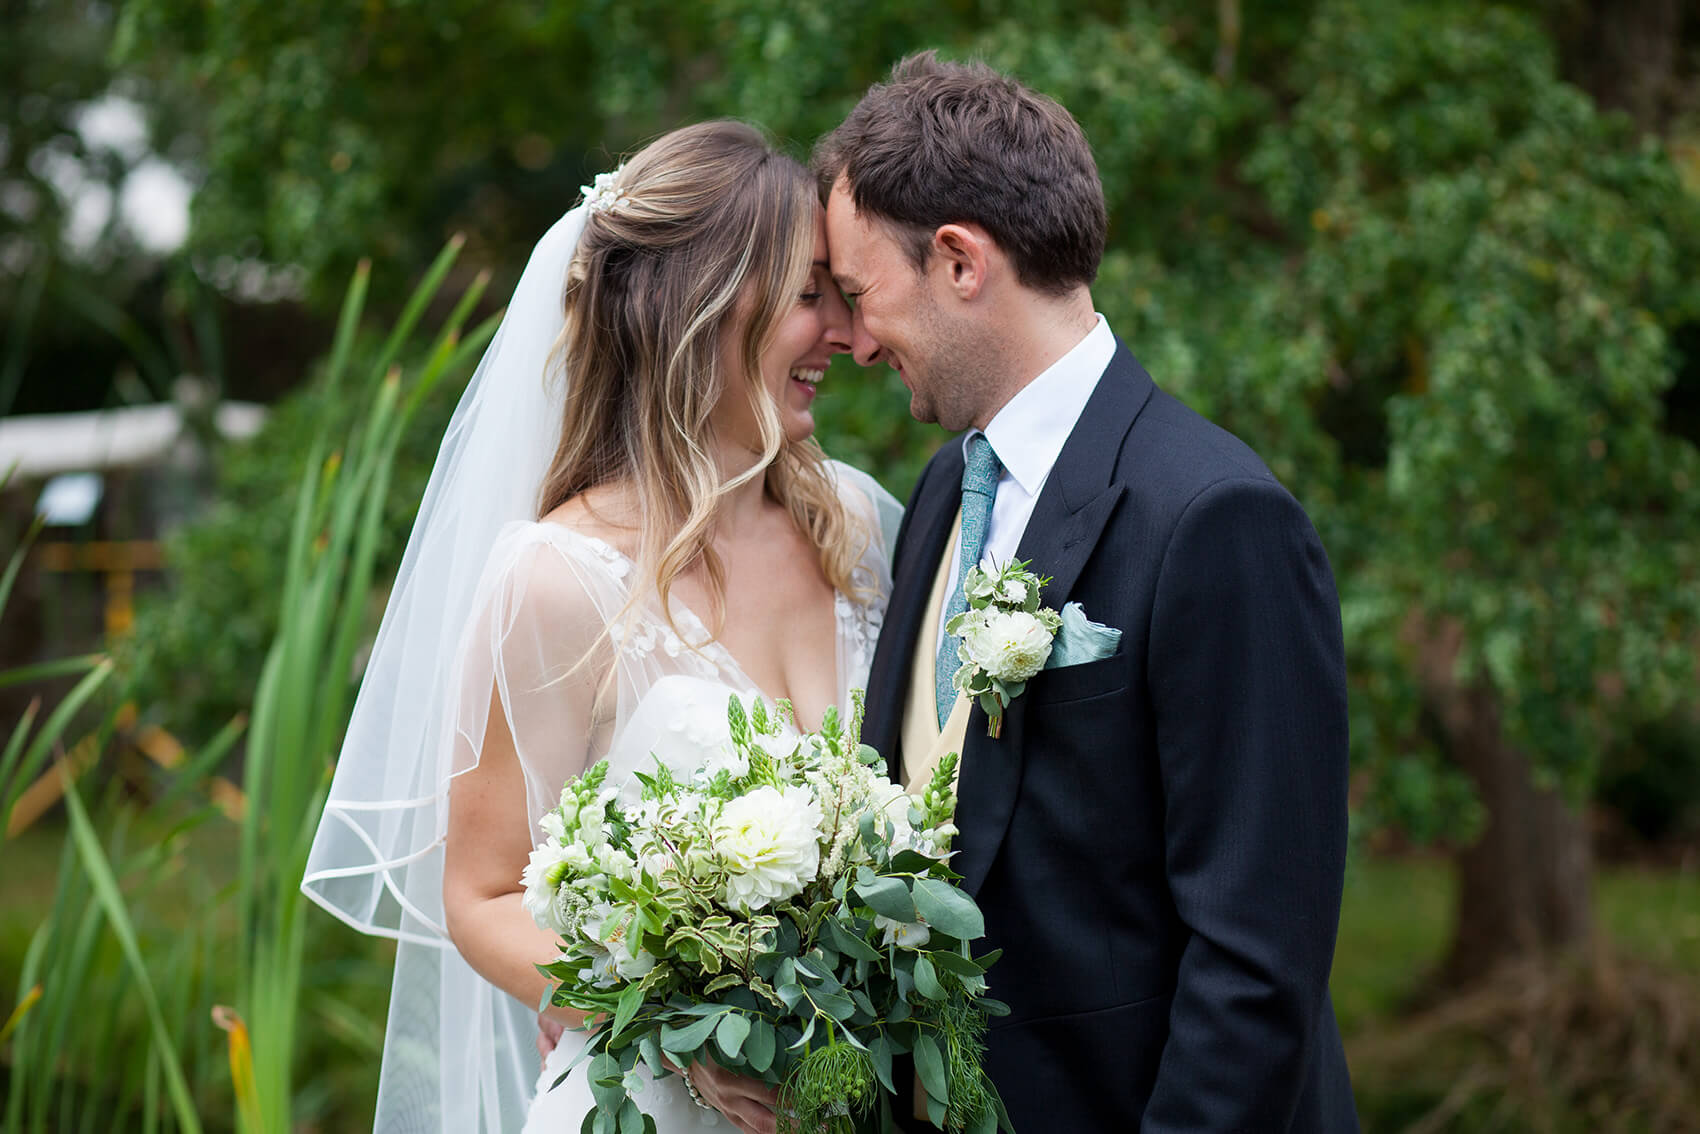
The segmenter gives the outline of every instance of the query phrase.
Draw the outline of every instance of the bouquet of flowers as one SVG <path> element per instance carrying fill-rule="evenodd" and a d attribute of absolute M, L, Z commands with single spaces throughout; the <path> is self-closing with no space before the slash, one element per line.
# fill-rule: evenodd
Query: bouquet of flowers
<path fill-rule="evenodd" d="M 1008 1010 L 986 996 L 985 973 L 996 955 L 974 957 L 969 944 L 985 934 L 982 914 L 946 866 L 953 827 L 956 756 L 947 756 L 918 801 L 883 776 L 880 756 L 859 741 L 860 699 L 848 726 L 830 709 L 819 733 L 794 733 L 784 701 L 771 714 L 758 699 L 748 711 L 735 695 L 728 703 L 729 748 L 687 772 L 658 759 L 653 773 L 638 773 L 639 799 L 622 804 L 602 762 L 566 785 L 525 872 L 525 904 L 537 923 L 561 937 L 560 958 L 539 968 L 557 981 L 548 1002 L 593 1014 L 595 1023 L 584 1055 L 596 1104 L 583 1129 L 601 1134 L 655 1129 L 634 1098 L 640 1060 L 654 1078 L 707 1059 L 779 1087 L 781 1131 L 850 1130 L 882 1112 L 880 1086 L 894 1096 L 893 1058 L 910 1053 L 925 1091 L 928 1117 L 940 1129 L 986 1134 L 1009 1128 L 1002 1104 L 979 1064 L 987 1016 Z"/>

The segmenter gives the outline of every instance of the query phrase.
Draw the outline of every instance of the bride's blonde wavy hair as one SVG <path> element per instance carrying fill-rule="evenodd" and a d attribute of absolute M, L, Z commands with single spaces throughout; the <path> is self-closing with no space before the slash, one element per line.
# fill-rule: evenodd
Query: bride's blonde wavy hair
<path fill-rule="evenodd" d="M 742 122 L 716 120 L 666 133 L 629 159 L 616 179 L 617 199 L 589 213 L 564 288 L 565 328 L 553 358 L 568 391 L 559 445 L 540 490 L 539 516 L 595 486 L 624 481 L 635 490 L 639 570 L 651 577 L 670 623 L 670 590 L 680 575 L 702 563 L 709 579 L 719 623 L 726 575 L 711 543 L 718 506 L 734 490 L 757 476 L 817 549 L 826 580 L 843 593 L 858 592 L 851 574 L 871 535 L 844 509 L 815 440 L 787 442 L 772 397 L 761 380 L 759 356 L 806 285 L 814 259 L 818 196 L 811 176 L 800 163 L 774 149 L 759 130 Z M 761 453 L 753 468 L 723 484 L 714 452 L 709 416 L 720 398 L 748 396 L 759 427 Z M 738 372 L 726 373 L 722 343 L 737 334 Z"/>

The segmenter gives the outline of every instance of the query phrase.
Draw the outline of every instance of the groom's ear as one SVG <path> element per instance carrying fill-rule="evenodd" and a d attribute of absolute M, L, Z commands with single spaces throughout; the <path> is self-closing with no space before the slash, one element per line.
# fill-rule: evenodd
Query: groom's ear
<path fill-rule="evenodd" d="M 945 275 L 945 285 L 963 300 L 974 300 L 988 282 L 988 272 L 995 257 L 995 247 L 989 235 L 977 225 L 952 223 L 941 226 L 933 234 L 931 249 Z"/>

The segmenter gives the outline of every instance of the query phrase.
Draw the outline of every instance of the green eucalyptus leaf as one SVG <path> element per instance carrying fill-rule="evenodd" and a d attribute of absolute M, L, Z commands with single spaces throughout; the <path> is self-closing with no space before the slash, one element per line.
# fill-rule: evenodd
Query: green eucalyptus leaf
<path fill-rule="evenodd" d="M 981 979 L 983 970 L 977 962 L 952 951 L 944 950 L 936 950 L 928 954 L 936 968 L 949 972 L 959 977 L 970 979 Z"/>
<path fill-rule="evenodd" d="M 776 1049 L 776 1037 L 774 1027 L 766 1020 L 758 1017 L 751 1021 L 750 1030 L 743 1044 L 743 1055 L 751 1070 L 758 1073 L 766 1072 L 771 1066 Z"/>
<path fill-rule="evenodd" d="M 661 1045 L 666 1051 L 684 1055 L 695 1052 L 708 1038 L 718 1025 L 720 1016 L 726 1010 L 716 1005 L 716 1014 L 702 1017 L 681 1029 L 665 1024 L 661 1030 Z"/>
<path fill-rule="evenodd" d="M 894 1083 L 893 1074 L 894 1051 L 892 1041 L 883 1031 L 875 1035 L 868 1045 L 870 1059 L 877 1079 L 886 1091 L 895 1095 L 897 1091 Z"/>
<path fill-rule="evenodd" d="M 819 1017 L 810 1016 L 800 1034 L 798 1039 L 788 1046 L 788 1050 L 804 1050 L 813 1034 Z"/>
<path fill-rule="evenodd" d="M 948 883 L 924 877 L 914 882 L 913 897 L 916 910 L 929 926 L 952 937 L 965 941 L 982 937 L 985 932 L 984 918 L 973 899 L 964 892 Z"/>
<path fill-rule="evenodd" d="M 916 958 L 913 975 L 917 991 L 929 999 L 942 1000 L 948 993 L 938 979 L 928 955 L 921 955 Z"/>
<path fill-rule="evenodd" d="M 852 933 L 836 920 L 827 920 L 825 924 L 827 934 L 841 953 L 859 960 L 876 961 L 880 958 L 879 951 L 862 938 Z"/>
<path fill-rule="evenodd" d="M 721 1050 L 728 1059 L 737 1059 L 745 1042 L 751 1031 L 751 1022 L 749 1017 L 734 1011 L 730 1011 L 721 1017 L 715 1031 L 715 1039 Z"/>
<path fill-rule="evenodd" d="M 916 919 L 916 908 L 908 887 L 901 878 L 875 876 L 868 880 L 858 881 L 854 892 L 874 912 L 897 921 L 912 922 Z"/>
<path fill-rule="evenodd" d="M 928 1095 L 942 1104 L 949 1104 L 948 1083 L 942 1054 L 934 1037 L 928 1031 L 922 1031 L 916 1037 L 913 1047 L 914 1060 L 917 1072 Z"/>
<path fill-rule="evenodd" d="M 629 984 L 620 995 L 612 1026 L 612 1035 L 619 1036 L 635 1016 L 643 1001 L 643 988 L 639 983 Z"/>

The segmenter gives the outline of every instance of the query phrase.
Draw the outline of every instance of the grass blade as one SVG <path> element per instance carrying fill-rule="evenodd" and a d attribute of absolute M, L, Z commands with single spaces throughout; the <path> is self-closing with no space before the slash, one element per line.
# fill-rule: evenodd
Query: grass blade
<path fill-rule="evenodd" d="M 57 659 L 13 668 L 0 673 L 0 689 L 29 682 L 85 672 L 99 663 L 105 655 L 97 654 L 88 654 Z"/>
<path fill-rule="evenodd" d="M 8 1040 L 27 1014 L 42 998 L 42 988 L 40 984 L 35 984 L 23 996 L 8 1017 L 4 1025 L 0 1025 L 0 1045 Z"/>
<path fill-rule="evenodd" d="M 465 236 L 457 233 L 448 242 L 432 263 L 410 297 L 372 367 L 375 373 L 385 373 L 396 358 L 402 346 L 408 339 L 465 243 Z"/>
<path fill-rule="evenodd" d="M 135 989 L 144 1006 L 161 1060 L 174 1110 L 182 1130 L 199 1133 L 201 1126 L 169 1032 L 166 1027 L 148 970 L 144 964 L 129 915 L 109 862 L 85 810 L 75 783 L 67 777 L 64 796 L 71 834 L 83 863 L 83 869 L 115 935 L 135 981 Z"/>
<path fill-rule="evenodd" d="M 52 748 L 73 717 L 109 677 L 114 669 L 111 659 L 104 659 L 82 679 L 53 711 L 14 767 L 7 769 L 13 773 L 4 783 L 0 797 L 0 829 L 7 829 L 17 800 L 45 762 Z"/>
<path fill-rule="evenodd" d="M 173 803 L 194 788 L 206 785 L 214 771 L 247 728 L 248 720 L 246 714 L 239 714 L 227 723 L 201 750 L 175 770 L 175 775 L 169 787 L 152 805 L 158 810 Z"/>
<path fill-rule="evenodd" d="M 325 381 L 328 389 L 334 391 L 341 381 L 353 348 L 368 288 L 371 266 L 370 259 L 361 259 L 349 284 L 340 312 L 329 361 L 325 373 Z"/>
<path fill-rule="evenodd" d="M 0 578 L 0 611 L 4 610 L 16 579 L 29 549 L 45 524 L 45 516 L 37 515 L 22 536 L 19 545 L 10 558 L 4 573 Z M 7 480 L 11 479 L 8 472 Z M 5 481 L 0 481 L 2 487 Z"/>
<path fill-rule="evenodd" d="M 8 790 L 7 799 L 11 795 L 7 787 L 12 781 L 12 771 L 42 703 L 39 697 L 31 700 L 16 725 L 4 751 L 0 753 L 0 790 Z M 4 830 L 9 818 L 10 805 L 0 806 L 0 830 Z"/>

